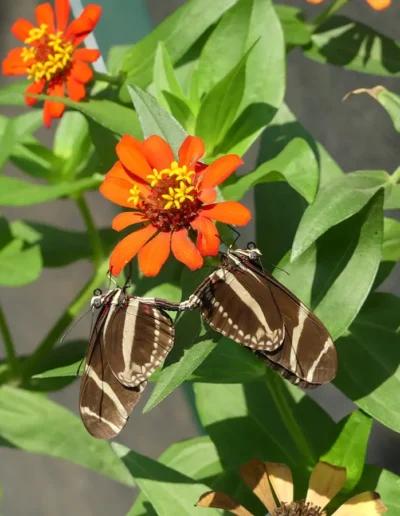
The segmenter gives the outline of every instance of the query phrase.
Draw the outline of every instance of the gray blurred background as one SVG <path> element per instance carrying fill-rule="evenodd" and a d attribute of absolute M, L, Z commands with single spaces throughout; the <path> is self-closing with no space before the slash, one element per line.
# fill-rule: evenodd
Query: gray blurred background
<path fill-rule="evenodd" d="M 369 97 L 361 96 L 344 103 L 340 101 L 347 92 L 360 87 L 370 87 L 380 84 L 399 92 L 399 81 L 364 75 L 318 64 L 304 58 L 298 50 L 289 54 L 288 67 L 287 102 L 303 125 L 324 145 L 345 171 L 364 169 L 380 169 L 392 172 L 400 163 L 399 137 L 386 113 Z M 63 516 L 73 513 L 77 515 L 121 515 L 127 512 L 137 495 L 135 491 L 65 461 L 0 448 L 0 484 L 5 490 L 1 513 L 8 516 L 57 514 Z M 81 262 L 62 269 L 46 269 L 35 284 L 27 287 L 1 290 L 1 298 L 8 297 L 4 307 L 19 354 L 31 352 L 90 274 L 90 264 Z M 118 440 L 139 452 L 156 459 L 172 442 L 198 435 L 198 430 L 187 404 L 185 392 L 178 390 L 152 411 L 144 416 L 138 407 Z M 137 40 L 184 2 L 176 0 L 103 0 L 104 10 L 102 21 L 95 34 L 102 49 L 113 44 L 131 43 L 134 36 Z M 38 206 L 2 210 L 10 220 L 21 219 L 55 224 L 63 228 L 84 230 L 79 214 L 73 203 L 59 201 Z M 368 461 L 400 473 L 400 436 L 375 424 L 368 455 Z M 390 37 L 397 38 L 400 17 L 400 6 L 398 2 L 390 9 L 381 13 L 372 12 L 364 0 L 354 0 L 344 13 L 371 25 Z M 17 44 L 9 32 L 10 25 L 19 17 L 33 18 L 35 0 L 0 0 L 0 60 Z M 337 420 L 353 408 L 333 387 L 319 388 L 314 396 Z M 97 226 L 108 226 L 113 215 L 113 207 L 96 193 L 88 196 Z M 77 413 L 78 383 L 54 395 L 53 399 Z M 385 285 L 385 290 L 400 294 L 397 268 Z M 308 13 L 318 11 L 303 0 L 280 0 L 282 4 L 304 7 Z M 88 337 L 88 320 L 73 331 L 73 338 Z M 52 133 L 41 129 L 40 136 L 44 142 L 51 143 Z M 250 170 L 254 164 L 255 150 L 246 157 L 246 166 Z M 19 175 L 18 171 L 8 166 L 4 173 Z M 0 85 L 11 83 L 12 79 L 0 77 Z M 2 109 L 2 114 L 15 115 L 16 110 Z M 110 23 L 119 30 L 106 30 Z M 111 42 L 110 35 L 121 38 Z M 0 348 L 0 359 L 5 354 Z"/>

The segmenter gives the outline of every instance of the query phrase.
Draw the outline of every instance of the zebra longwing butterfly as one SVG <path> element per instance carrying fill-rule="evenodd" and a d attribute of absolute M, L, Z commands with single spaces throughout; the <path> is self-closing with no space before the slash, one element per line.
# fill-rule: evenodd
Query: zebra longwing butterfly
<path fill-rule="evenodd" d="M 91 333 L 84 371 L 81 381 L 79 402 L 81 418 L 88 432 L 96 438 L 108 439 L 116 436 L 125 425 L 132 410 L 139 400 L 150 376 L 165 358 L 173 345 L 174 331 L 172 320 L 160 307 L 150 304 L 156 300 L 127 296 L 123 289 L 117 288 L 102 295 L 101 293 L 92 297 L 92 306 L 100 310 Z"/>
<path fill-rule="evenodd" d="M 335 377 L 337 370 L 337 356 L 334 344 L 327 330 L 320 320 L 289 290 L 258 264 L 262 253 L 250 243 L 247 249 L 228 249 L 227 253 L 222 255 L 221 264 L 196 290 L 188 301 L 181 303 L 181 310 L 199 308 L 202 316 L 214 330 L 247 347 L 289 381 L 302 387 L 311 388 L 330 381 Z"/>

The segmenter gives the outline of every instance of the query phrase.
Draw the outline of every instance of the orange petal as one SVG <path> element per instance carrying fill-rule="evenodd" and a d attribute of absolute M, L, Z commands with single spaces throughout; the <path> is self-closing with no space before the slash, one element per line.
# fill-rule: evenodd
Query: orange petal
<path fill-rule="evenodd" d="M 39 27 L 42 23 L 48 26 L 50 32 L 55 33 L 55 27 L 54 12 L 52 7 L 50 3 L 46 3 L 36 6 L 35 12 L 36 20 Z"/>
<path fill-rule="evenodd" d="M 110 270 L 112 275 L 117 277 L 121 272 L 127 263 L 132 260 L 143 246 L 154 234 L 158 230 L 153 225 L 149 225 L 132 233 L 117 244 L 110 257 Z"/>
<path fill-rule="evenodd" d="M 55 10 L 57 26 L 57 30 L 64 32 L 67 26 L 69 17 L 70 9 L 70 5 L 69 0 L 55 0 Z"/>
<path fill-rule="evenodd" d="M 382 502 L 379 494 L 375 492 L 364 492 L 353 497 L 343 504 L 338 510 L 334 512 L 332 516 L 374 516 L 385 513 L 389 510 Z"/>
<path fill-rule="evenodd" d="M 147 183 L 127 170 L 122 164 L 121 162 L 117 161 L 114 165 L 106 175 L 106 179 L 109 178 L 119 178 L 130 183 L 129 190 L 134 185 L 138 186 L 139 189 L 142 196 L 146 197 L 150 194 L 151 190 Z"/>
<path fill-rule="evenodd" d="M 35 26 L 29 21 L 25 19 L 20 18 L 16 20 L 16 21 L 11 28 L 11 31 L 14 36 L 23 41 L 25 41 L 25 39 L 29 37 L 29 34 L 30 30 L 35 28 Z"/>
<path fill-rule="evenodd" d="M 25 90 L 25 94 L 40 94 L 42 93 L 46 83 L 46 79 L 43 79 L 39 82 L 35 82 L 29 85 L 27 89 Z M 31 97 L 25 97 L 25 102 L 27 106 L 31 106 L 38 102 L 39 99 L 38 99 Z"/>
<path fill-rule="evenodd" d="M 222 509 L 231 513 L 237 516 L 253 516 L 252 514 L 235 500 L 227 494 L 222 492 L 211 491 L 206 493 L 202 495 L 196 505 L 200 507 L 210 507 L 215 508 Z"/>
<path fill-rule="evenodd" d="M 141 212 L 137 211 L 135 212 L 124 212 L 119 214 L 113 219 L 112 224 L 112 228 L 117 231 L 121 231 L 131 225 L 142 223 L 148 220 L 146 216 Z"/>
<path fill-rule="evenodd" d="M 257 458 L 255 458 L 239 467 L 239 471 L 242 478 L 248 486 L 264 505 L 271 514 L 275 513 L 276 505 L 274 498 L 268 478 L 266 467 L 266 464 Z"/>
<path fill-rule="evenodd" d="M 205 152 L 205 145 L 202 139 L 198 137 L 192 136 L 188 136 L 184 141 L 180 148 L 178 153 L 179 157 L 179 165 L 181 166 L 186 165 L 189 169 L 193 169 L 198 161 L 202 158 Z"/>
<path fill-rule="evenodd" d="M 22 75 L 27 73 L 27 69 L 28 63 L 24 62 L 21 56 L 22 49 L 24 48 L 20 47 L 11 50 L 3 61 L 2 66 L 2 71 L 4 75 Z"/>
<path fill-rule="evenodd" d="M 206 189 L 201 189 L 200 193 L 198 197 L 204 204 L 210 204 L 215 202 L 217 198 L 217 193 L 215 189 L 213 188 L 208 188 Z"/>
<path fill-rule="evenodd" d="M 383 10 L 387 8 L 391 5 L 391 0 L 367 0 L 367 3 L 374 9 L 378 11 Z"/>
<path fill-rule="evenodd" d="M 209 219 L 200 215 L 196 219 L 191 222 L 191 226 L 194 230 L 198 231 L 196 242 L 196 246 L 197 248 L 203 256 L 215 256 L 218 254 L 221 241 L 218 235 L 218 231 L 214 223 Z"/>
<path fill-rule="evenodd" d="M 143 153 L 141 149 L 141 145 L 139 141 L 129 135 L 124 135 L 116 147 L 117 154 L 124 167 L 125 167 L 132 173 L 144 180 L 148 182 L 147 176 L 152 174 L 153 171 Z"/>
<path fill-rule="evenodd" d="M 202 207 L 201 214 L 213 220 L 227 224 L 242 226 L 248 223 L 251 219 L 251 213 L 243 204 L 233 201 L 227 201 Z"/>
<path fill-rule="evenodd" d="M 92 32 L 97 24 L 101 15 L 102 10 L 100 6 L 91 4 L 86 7 L 78 18 L 72 21 L 66 31 L 66 37 L 69 38 L 74 37 L 74 43 L 77 47 L 86 38 L 88 34 Z"/>
<path fill-rule="evenodd" d="M 203 259 L 200 253 L 189 237 L 186 229 L 182 229 L 172 233 L 171 244 L 171 248 L 174 255 L 176 259 L 180 261 L 190 268 L 191 270 L 195 270 L 199 268 L 203 265 Z"/>
<path fill-rule="evenodd" d="M 175 158 L 171 148 L 167 142 L 163 139 L 157 135 L 153 135 L 143 141 L 142 146 L 143 152 L 147 160 L 152 168 L 156 168 L 159 171 L 170 167 Z"/>
<path fill-rule="evenodd" d="M 285 503 L 289 503 L 293 502 L 294 496 L 294 489 L 292 473 L 290 469 L 287 465 L 280 463 L 276 463 L 264 462 L 267 472 L 269 481 L 272 487 L 277 499 L 280 504 Z"/>
<path fill-rule="evenodd" d="M 68 94 L 69 97 L 73 100 L 77 102 L 78 102 L 84 98 L 86 94 L 86 90 L 84 84 L 83 84 L 75 79 L 72 75 L 68 75 L 66 81 L 66 86 Z"/>
<path fill-rule="evenodd" d="M 91 67 L 89 65 L 82 61 L 74 61 L 74 62 L 71 68 L 71 75 L 78 81 L 84 84 L 85 84 L 91 80 L 93 76 L 93 71 Z"/>
<path fill-rule="evenodd" d="M 219 158 L 210 165 L 207 168 L 204 172 L 202 183 L 202 188 L 211 188 L 219 185 L 231 175 L 237 168 L 243 164 L 243 160 L 239 156 L 235 155 L 227 155 Z"/>
<path fill-rule="evenodd" d="M 50 128 L 52 120 L 56 118 L 60 118 L 65 110 L 65 105 L 59 102 L 47 100 L 44 103 L 43 118 L 43 122 L 46 127 Z"/>
<path fill-rule="evenodd" d="M 155 276 L 157 275 L 168 258 L 170 253 L 171 243 L 171 234 L 168 232 L 161 232 L 151 240 L 139 251 L 138 258 L 139 266 L 144 276 Z"/>
<path fill-rule="evenodd" d="M 314 4 L 319 4 L 323 2 L 325 0 L 307 0 L 307 2 Z"/>
<path fill-rule="evenodd" d="M 114 203 L 121 206 L 131 208 L 133 207 L 132 201 L 128 202 L 128 198 L 132 196 L 129 192 L 132 187 L 132 183 L 126 180 L 118 178 L 111 177 L 107 177 L 100 186 L 99 190 L 102 195 L 109 200 Z"/>
<path fill-rule="evenodd" d="M 74 53 L 74 58 L 75 58 L 82 61 L 91 62 L 95 62 L 100 56 L 101 55 L 99 50 L 95 49 L 77 48 Z"/>

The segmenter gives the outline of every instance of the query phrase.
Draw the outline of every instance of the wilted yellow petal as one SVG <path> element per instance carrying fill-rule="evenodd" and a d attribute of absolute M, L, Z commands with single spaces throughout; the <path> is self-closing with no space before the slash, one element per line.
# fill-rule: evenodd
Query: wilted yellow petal
<path fill-rule="evenodd" d="M 209 507 L 222 509 L 232 513 L 238 516 L 253 516 L 250 512 L 228 495 L 222 492 L 215 492 L 211 491 L 206 493 L 202 495 L 196 505 L 202 507 Z"/>
<path fill-rule="evenodd" d="M 287 465 L 280 463 L 272 463 L 266 462 L 265 464 L 270 482 L 277 498 L 279 502 L 284 503 L 289 503 L 293 501 L 294 491 L 293 484 L 293 480 L 292 473 L 290 469 Z"/>
<path fill-rule="evenodd" d="M 378 493 L 372 492 L 365 492 L 351 498 L 336 511 L 333 516 L 375 516 L 387 512 L 387 509 L 382 502 Z"/>
<path fill-rule="evenodd" d="M 269 482 L 265 463 L 258 458 L 254 458 L 249 462 L 241 466 L 239 470 L 243 479 L 249 487 L 261 501 L 271 514 L 276 509 L 276 505 Z"/>
<path fill-rule="evenodd" d="M 324 462 L 319 462 L 312 473 L 307 494 L 306 501 L 311 503 L 323 509 L 335 496 L 342 488 L 346 480 L 346 469 L 344 468 L 331 465 Z"/>

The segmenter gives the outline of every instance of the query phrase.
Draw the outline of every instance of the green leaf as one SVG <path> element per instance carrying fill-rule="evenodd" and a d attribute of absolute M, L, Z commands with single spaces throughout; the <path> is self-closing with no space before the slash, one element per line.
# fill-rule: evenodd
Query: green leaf
<path fill-rule="evenodd" d="M 347 175 L 334 182 L 330 183 L 320 190 L 313 204 L 307 208 L 302 218 L 294 240 L 291 257 L 291 261 L 294 261 L 330 228 L 349 218 L 360 211 L 376 193 L 380 189 L 389 185 L 389 175 L 382 171 L 356 172 Z"/>
<path fill-rule="evenodd" d="M 77 180 L 55 185 L 44 185 L 29 183 L 16 178 L 8 177 L 4 176 L 0 177 L 0 206 L 25 206 L 43 203 L 48 201 L 53 200 L 91 189 L 95 189 L 101 184 L 103 177 L 97 174 L 90 178 Z"/>
<path fill-rule="evenodd" d="M 112 132 L 121 136 L 125 134 L 129 134 L 140 139 L 142 134 L 137 116 L 134 110 L 107 99 L 98 100 L 94 98 L 84 102 L 75 102 L 66 97 L 60 97 L 44 95 L 30 95 L 41 100 L 52 100 L 60 102 L 73 109 L 79 111 Z"/>
<path fill-rule="evenodd" d="M 353 95 L 356 95 L 365 93 L 369 95 L 380 103 L 384 108 L 392 119 L 395 129 L 400 133 L 400 96 L 397 95 L 389 91 L 382 86 L 378 86 L 369 89 L 363 88 L 357 89 L 351 92 L 345 97 L 346 99 Z M 399 52 L 400 54 L 400 47 Z"/>
<path fill-rule="evenodd" d="M 158 135 L 168 142 L 176 157 L 180 147 L 187 135 L 183 128 L 166 110 L 162 108 L 152 96 L 135 85 L 128 85 L 128 89 L 139 118 L 145 139 L 151 135 Z"/>
<path fill-rule="evenodd" d="M 371 465 L 366 465 L 364 471 L 363 475 L 357 487 L 357 492 L 374 491 L 378 492 L 381 496 L 383 504 L 388 508 L 388 514 L 395 514 L 397 511 L 400 515 L 400 499 L 398 495 L 400 487 L 400 477 L 391 472 Z"/>
<path fill-rule="evenodd" d="M 42 126 L 42 111 L 33 109 L 14 118 L 15 128 L 15 133 L 17 138 L 20 143 L 28 142 L 32 140 L 32 134 Z"/>
<path fill-rule="evenodd" d="M 341 391 L 367 413 L 386 426 L 400 432 L 400 415 L 398 409 L 398 394 L 400 386 L 400 373 L 398 366 L 400 359 L 400 337 L 398 330 L 400 323 L 400 299 L 393 295 L 385 293 L 373 293 L 368 298 L 360 313 L 351 326 L 349 332 L 336 342 L 339 358 L 339 365 L 338 374 L 334 382 Z"/>
<path fill-rule="evenodd" d="M 222 466 L 216 448 L 208 436 L 203 436 L 190 439 L 173 444 L 159 457 L 159 462 L 164 465 L 168 466 L 181 473 L 189 477 L 202 482 L 208 485 L 207 480 L 222 473 Z M 149 505 L 150 503 L 142 492 L 128 514 L 130 516 L 149 516 Z"/>
<path fill-rule="evenodd" d="M 313 152 L 311 148 L 306 141 L 300 138 L 294 138 L 287 145 L 278 156 L 261 164 L 256 170 L 243 176 L 236 178 L 235 182 L 226 186 L 223 190 L 224 196 L 226 199 L 239 201 L 251 187 L 261 183 L 279 181 L 286 181 L 301 195 L 310 203 L 314 200 L 318 185 L 318 165 Z"/>
<path fill-rule="evenodd" d="M 367 449 L 368 441 L 372 426 L 372 419 L 360 411 L 355 411 L 338 424 L 338 434 L 337 439 L 333 442 L 331 448 L 319 459 L 330 464 L 346 468 L 346 483 L 344 487 L 344 492 L 351 492 L 360 480 L 363 472 Z"/>
<path fill-rule="evenodd" d="M 317 404 L 299 390 L 284 380 L 272 370 L 266 369 L 266 375 L 259 380 L 241 385 L 196 383 L 195 387 L 196 405 L 201 421 L 227 466 L 234 469 L 256 456 L 269 461 L 284 462 L 296 471 L 307 465 L 312 467 L 323 453 L 328 449 L 331 435 L 335 428 L 333 421 Z M 243 439 L 247 435 L 252 439 Z M 319 431 L 324 427 L 324 432 Z"/>
<path fill-rule="evenodd" d="M 115 454 L 107 442 L 95 439 L 88 434 L 79 418 L 59 405 L 47 399 L 42 395 L 3 385 L 0 389 L 0 436 L 13 446 L 27 452 L 43 454 L 64 459 L 100 473 L 129 486 L 135 485 L 130 474 L 125 466 Z"/>
<path fill-rule="evenodd" d="M 26 107 L 24 96 L 25 89 L 31 84 L 31 81 L 24 81 L 11 84 L 4 87 L 0 88 L 0 105 L 17 106 Z"/>
<path fill-rule="evenodd" d="M 47 361 L 42 364 L 42 372 L 32 377 L 30 384 L 30 389 L 37 391 L 50 392 L 56 391 L 64 388 L 69 385 L 77 379 L 80 364 L 83 370 L 83 364 L 82 360 L 85 356 L 88 345 L 88 340 L 76 340 L 60 345 L 55 348 Z M 66 369 L 70 369 L 70 373 L 66 374 Z"/>
<path fill-rule="evenodd" d="M 311 308 L 327 327 L 334 340 L 342 335 L 357 315 L 371 288 L 380 262 L 383 231 L 383 193 L 379 190 L 361 212 L 331 229 L 326 233 L 294 262 L 289 262 L 289 253 L 279 264 L 280 270 L 274 270 L 274 276 Z"/>
<path fill-rule="evenodd" d="M 112 443 L 112 448 L 120 458 L 127 468 L 142 492 L 146 498 L 153 506 L 157 515 L 162 516 L 178 516 L 199 515 L 203 513 L 204 509 L 195 507 L 195 504 L 201 495 L 210 489 L 205 485 L 187 476 L 172 468 L 154 460 L 144 456 L 117 443 Z M 217 510 L 209 509 L 207 513 L 211 516 L 221 514 Z"/>
<path fill-rule="evenodd" d="M 86 232 L 71 231 L 44 224 L 33 222 L 26 222 L 17 220 L 10 224 L 12 234 L 16 239 L 20 239 L 30 244 L 39 244 L 44 267 L 61 267 L 82 259 L 91 259 L 92 251 L 88 237 Z M 105 252 L 108 253 L 114 246 L 121 237 L 114 230 L 107 228 L 98 230 Z"/>
<path fill-rule="evenodd" d="M 307 45 L 311 40 L 311 32 L 306 23 L 303 15 L 301 9 L 294 7 L 282 5 L 274 5 L 275 9 L 281 23 L 284 34 L 286 45 Z"/>
<path fill-rule="evenodd" d="M 15 126 L 14 120 L 9 119 L 5 121 L 4 127 L 2 127 L 0 138 L 0 173 L 3 168 L 12 153 L 15 143 L 16 143 Z"/>
<path fill-rule="evenodd" d="M 235 0 L 190 0 L 175 11 L 153 31 L 125 53 L 122 69 L 127 73 L 126 84 L 134 83 L 143 88 L 150 84 L 152 80 L 153 66 L 156 51 L 159 42 L 163 41 L 173 64 L 181 58 L 208 28 L 215 24 L 225 11 L 235 4 Z"/>
<path fill-rule="evenodd" d="M 0 251 L 0 285 L 8 287 L 13 287 L 25 285 L 34 282 L 40 275 L 42 268 L 42 261 L 39 246 L 35 245 L 33 246 L 25 247 L 22 240 L 14 239 L 6 245 Z"/>
<path fill-rule="evenodd" d="M 220 81 L 237 63 L 242 56 L 256 43 L 246 63 L 245 85 L 241 103 L 238 107 L 235 120 L 223 141 L 215 150 L 215 154 L 237 153 L 242 156 L 272 119 L 282 102 L 285 88 L 285 47 L 282 29 L 271 0 L 240 0 L 224 17 L 213 33 L 204 49 L 201 59 L 205 69 L 199 68 L 199 76 L 206 74 L 211 85 Z"/>
<path fill-rule="evenodd" d="M 305 50 L 305 55 L 313 60 L 342 67 L 359 72 L 384 76 L 400 76 L 400 47 L 399 43 L 377 32 L 370 27 L 363 24 L 342 16 L 333 16 L 312 35 L 312 45 Z"/>
<path fill-rule="evenodd" d="M 160 105 L 168 109 L 168 104 L 164 97 L 164 92 L 168 92 L 179 98 L 184 98 L 184 95 L 176 77 L 168 52 L 165 47 L 164 43 L 160 41 L 155 54 L 153 77 L 156 93 L 156 97 Z"/>
<path fill-rule="evenodd" d="M 152 393 L 150 398 L 145 407 L 144 411 L 147 412 L 153 408 L 188 378 L 213 350 L 222 336 L 211 331 L 206 331 L 203 324 L 199 313 L 196 311 L 182 314 L 175 326 L 175 343 L 180 343 L 172 349 L 167 358 L 155 388 Z M 195 273 L 191 272 L 188 278 L 189 273 L 185 271 L 182 278 L 182 299 L 186 299 L 201 282 L 207 274 L 207 270 L 202 270 Z"/>
<path fill-rule="evenodd" d="M 189 105 L 186 101 L 181 98 L 174 95 L 167 91 L 164 91 L 163 94 L 169 111 L 176 120 L 184 127 L 188 134 L 194 134 L 195 130 L 195 118 L 193 113 Z"/>
<path fill-rule="evenodd" d="M 63 164 L 63 160 L 55 155 L 52 151 L 33 138 L 32 140 L 23 144 L 21 143 L 14 146 L 11 157 L 11 161 L 24 172 L 30 176 L 39 179 L 43 179 L 48 182 L 59 182 L 60 178 L 59 172 L 62 168 Z"/>
<path fill-rule="evenodd" d="M 386 197 L 384 206 L 386 210 L 393 209 L 399 209 L 400 207 L 400 185 L 398 184 L 393 184 L 391 190 Z M 390 176 L 392 183 L 397 177 L 398 171 L 397 170 Z"/>
<path fill-rule="evenodd" d="M 384 220 L 384 235 L 383 240 L 381 261 L 375 282 L 375 287 L 379 286 L 389 275 L 393 269 L 397 261 L 400 260 L 400 223 L 396 220 L 385 217 Z"/>
<path fill-rule="evenodd" d="M 203 139 L 206 148 L 209 155 L 215 154 L 215 149 L 226 135 L 234 120 L 239 106 L 242 100 L 244 92 L 246 77 L 246 64 L 253 49 L 257 46 L 257 41 L 245 54 L 233 68 L 211 89 L 202 102 L 197 118 L 196 123 L 195 134 Z"/>

